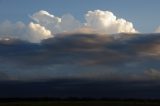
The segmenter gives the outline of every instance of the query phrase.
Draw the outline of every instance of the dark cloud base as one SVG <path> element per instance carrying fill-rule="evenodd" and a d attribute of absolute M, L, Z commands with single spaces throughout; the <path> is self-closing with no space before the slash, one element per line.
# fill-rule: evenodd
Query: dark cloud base
<path fill-rule="evenodd" d="M 3 40 L 0 41 L 0 76 L 4 76 L 0 78 L 0 97 L 12 98 L 13 97 L 76 97 L 109 98 L 149 98 L 153 99 L 156 98 L 160 98 L 160 91 L 159 93 L 160 85 L 159 81 L 160 79 L 160 54 L 159 50 L 160 46 L 160 34 L 125 34 L 108 35 L 84 34 L 64 34 L 58 35 L 53 38 L 48 39 L 44 40 L 40 43 L 31 43 L 17 39 Z"/>
<path fill-rule="evenodd" d="M 124 99 L 128 98 L 135 99 L 160 99 L 160 94 L 159 90 L 160 88 L 160 84 L 157 80 L 157 82 L 153 81 L 143 82 L 144 81 L 140 82 L 132 81 L 134 82 L 122 81 L 99 81 L 93 80 L 75 79 L 58 79 L 54 80 L 38 82 L 23 82 L 17 81 L 19 82 L 14 81 L 8 82 L 0 82 L 0 98 L 17 98 L 36 97 L 42 97 L 61 98 L 67 98 L 71 97 L 80 98 L 119 98 Z"/>
<path fill-rule="evenodd" d="M 28 80 L 29 79 L 42 79 L 62 77 L 76 77 L 74 76 L 83 77 L 90 77 L 90 72 L 92 73 L 91 77 L 97 77 L 101 78 L 101 76 L 105 77 L 110 76 L 114 78 L 130 78 L 137 79 L 135 78 L 141 79 L 141 77 L 147 79 L 148 75 L 152 79 L 156 78 L 160 79 L 160 54 L 159 50 L 160 46 L 160 34 L 127 34 L 123 33 L 112 35 L 83 34 L 78 33 L 76 34 L 63 34 L 57 35 L 53 38 L 51 38 L 44 40 L 40 43 L 32 43 L 25 41 L 17 39 L 4 40 L 0 39 L 0 62 L 1 62 L 0 66 L 2 73 L 10 74 L 6 76 L 12 76 L 8 79 Z M 147 71 L 147 75 L 137 76 L 137 74 L 145 74 L 145 71 Z M 109 71 L 112 75 L 106 75 Z M 154 71 L 150 71 L 150 69 L 154 69 Z M 38 77 L 36 76 L 39 72 Z"/>

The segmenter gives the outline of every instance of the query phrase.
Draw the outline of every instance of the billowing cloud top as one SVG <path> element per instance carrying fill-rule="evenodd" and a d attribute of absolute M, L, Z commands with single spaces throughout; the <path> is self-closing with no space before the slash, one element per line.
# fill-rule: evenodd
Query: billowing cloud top
<path fill-rule="evenodd" d="M 88 12 L 85 16 L 86 22 L 86 26 L 90 27 L 91 28 L 97 32 L 102 33 L 108 34 L 119 33 L 124 32 L 129 33 L 133 33 L 137 32 L 134 28 L 132 23 L 127 21 L 124 19 L 118 19 L 112 12 L 106 11 L 96 10 L 94 11 L 88 11 Z"/>
<path fill-rule="evenodd" d="M 46 11 L 42 10 L 40 10 L 29 17 L 34 21 L 26 25 L 22 22 L 13 23 L 9 21 L 6 21 L 0 24 L 0 37 L 2 37 L 19 38 L 23 40 L 27 40 L 31 42 L 37 43 L 41 42 L 41 40 L 49 38 L 54 36 L 60 33 L 78 33 L 76 32 L 83 33 L 109 34 L 120 33 L 134 33 L 139 32 L 135 30 L 132 23 L 126 20 L 121 18 L 117 18 L 112 12 L 99 10 L 92 11 L 88 11 L 85 15 L 85 22 L 82 23 L 73 16 L 69 14 L 66 14 L 61 17 L 56 16 Z"/>

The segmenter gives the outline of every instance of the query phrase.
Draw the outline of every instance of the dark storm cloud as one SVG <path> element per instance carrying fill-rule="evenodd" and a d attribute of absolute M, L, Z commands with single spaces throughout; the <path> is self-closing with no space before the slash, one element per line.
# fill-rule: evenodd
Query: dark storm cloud
<path fill-rule="evenodd" d="M 1 56 L 5 57 L 10 59 L 10 61 L 15 60 L 18 62 L 27 63 L 32 65 L 33 64 L 37 64 L 39 65 L 40 63 L 45 64 L 55 64 L 80 63 L 86 62 L 93 61 L 93 63 L 97 63 L 102 64 L 106 62 L 108 62 L 108 63 L 113 61 L 114 63 L 123 58 L 124 60 L 127 56 L 126 54 L 119 52 L 121 50 L 117 50 L 111 47 L 111 48 L 106 46 L 115 44 L 112 42 L 116 42 L 119 40 L 115 40 L 114 37 L 110 36 L 86 34 L 73 34 L 69 35 L 60 35 L 54 38 L 49 39 L 45 40 L 40 44 L 34 44 L 21 41 L 1 41 Z"/>
<path fill-rule="evenodd" d="M 131 34 L 120 34 L 108 36 L 109 35 L 105 35 L 79 34 L 75 34 L 71 35 L 65 36 L 49 39 L 48 39 L 42 43 L 45 46 L 49 53 L 54 53 L 59 52 L 56 54 L 60 53 L 62 57 L 67 55 L 71 56 L 71 59 L 73 59 L 74 63 L 94 63 L 97 65 L 108 64 L 124 63 L 128 61 L 133 61 L 139 58 L 140 59 L 144 60 L 152 58 L 159 55 L 159 51 L 158 50 L 160 43 L 160 35 L 158 34 Z M 156 55 L 151 55 L 151 53 L 153 53 Z M 155 57 L 158 58 L 160 57 Z"/>
<path fill-rule="evenodd" d="M 53 38 L 51 38 L 44 40 L 39 44 L 35 43 L 31 43 L 15 39 L 5 40 L 0 40 L 0 61 L 2 61 L 2 64 L 0 64 L 0 67 L 3 67 L 10 72 L 12 71 L 19 72 L 23 73 L 24 72 L 29 75 L 23 75 L 28 77 L 33 76 L 34 71 L 36 73 L 39 71 L 42 75 L 38 74 L 41 78 L 45 72 L 45 77 L 51 78 L 57 76 L 65 77 L 66 73 L 69 77 L 84 76 L 89 77 L 93 75 L 99 77 L 103 76 L 103 77 L 111 75 L 114 79 L 126 77 L 123 79 L 131 78 L 135 79 L 140 72 L 142 74 L 147 70 L 151 68 L 159 70 L 160 61 L 159 54 L 160 56 L 159 49 L 160 34 L 124 34 L 106 35 L 88 34 L 84 34 L 78 33 L 76 34 L 63 34 L 57 35 Z M 113 73 L 108 75 L 108 71 L 113 70 Z M 93 74 L 91 70 L 94 70 Z M 124 74 L 128 72 L 130 74 Z M 87 73 L 92 73 L 91 75 Z M 101 74 L 97 74 L 100 72 Z"/>
<path fill-rule="evenodd" d="M 2 71 L 0 71 L 0 81 L 5 80 L 10 80 L 10 77 L 7 75 L 8 74 Z"/>

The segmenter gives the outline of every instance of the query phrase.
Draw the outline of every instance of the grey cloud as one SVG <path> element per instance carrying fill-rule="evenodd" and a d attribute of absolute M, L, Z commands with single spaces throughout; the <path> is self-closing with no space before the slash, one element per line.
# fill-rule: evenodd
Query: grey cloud
<path fill-rule="evenodd" d="M 103 76 L 104 79 L 127 79 L 125 80 L 134 79 L 138 79 L 137 74 L 140 75 L 147 69 L 152 68 L 159 69 L 160 61 L 159 55 L 147 55 L 152 51 L 154 47 L 159 45 L 159 40 L 160 34 L 150 34 L 146 35 L 140 34 L 127 34 L 107 35 L 90 34 L 74 33 L 72 34 L 61 34 L 56 36 L 52 38 L 47 39 L 38 44 L 36 43 L 32 43 L 16 39 L 4 40 L 0 40 L 0 58 L 6 65 L 1 64 L 1 66 L 6 67 L 12 67 L 12 69 L 6 68 L 11 71 L 14 67 L 14 70 L 20 71 L 28 73 L 28 78 L 31 74 L 33 80 L 36 76 L 32 74 L 38 71 L 42 74 L 47 73 L 43 76 L 39 75 L 39 76 L 47 78 L 62 77 L 83 77 L 81 76 L 88 77 L 97 78 Z M 91 77 L 88 73 L 92 73 Z M 109 75 L 111 75 L 112 78 L 109 78 Z M 104 74 L 99 74 L 99 72 L 102 73 Z"/>
<path fill-rule="evenodd" d="M 155 69 L 149 69 L 151 70 L 144 71 L 144 75 L 149 79 L 155 80 L 160 79 L 160 71 Z"/>
<path fill-rule="evenodd" d="M 4 71 L 0 70 L 0 81 L 11 80 L 12 80 L 8 74 Z"/>
<path fill-rule="evenodd" d="M 10 44 L 11 49 L 8 50 L 4 44 L 1 49 L 4 53 L 5 51 L 9 53 L 11 52 L 12 55 L 8 55 L 8 56 L 12 56 L 9 58 L 15 58 L 18 62 L 19 58 L 21 60 L 26 60 L 23 62 L 31 61 L 27 63 L 33 62 L 31 64 L 35 61 L 36 64 L 36 62 L 41 63 L 41 62 L 45 63 L 45 61 L 51 61 L 51 65 L 55 60 L 55 64 L 57 62 L 58 65 L 59 61 L 63 62 L 64 59 L 64 63 L 69 59 L 74 60 L 78 62 L 79 59 L 85 59 L 85 57 L 86 57 L 90 58 L 95 56 L 94 52 L 101 53 L 103 53 L 103 45 L 104 45 L 101 41 L 104 39 L 100 40 L 101 38 L 96 35 L 88 35 L 78 34 L 76 36 L 75 34 L 71 35 L 62 37 L 57 37 L 50 39 L 48 39 L 40 44 L 34 44 L 30 43 L 22 44 L 14 44 L 16 43 Z M 2 41 L 6 43 L 11 42 L 9 41 Z M 90 52 L 93 56 L 89 56 Z M 7 56 L 5 53 L 1 55 L 5 55 Z M 27 55 L 23 55 L 26 53 L 27 53 Z M 53 61 L 51 59 L 49 58 L 53 58 Z M 103 41 L 104 43 L 106 42 L 104 41 Z M 74 58 L 75 56 L 76 60 Z M 29 59 L 28 57 L 29 55 Z"/>

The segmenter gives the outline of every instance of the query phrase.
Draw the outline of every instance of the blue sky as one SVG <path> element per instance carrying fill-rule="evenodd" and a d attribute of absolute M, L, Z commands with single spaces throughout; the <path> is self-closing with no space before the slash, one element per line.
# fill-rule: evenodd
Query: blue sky
<path fill-rule="evenodd" d="M 64 14 L 69 13 L 71 14 L 83 22 L 84 20 L 84 15 L 87 11 L 92 10 L 100 9 L 101 10 L 108 10 L 113 12 L 117 17 L 121 17 L 132 22 L 134 24 L 135 28 L 141 32 L 153 32 L 160 24 L 159 20 L 160 18 L 159 9 L 160 11 L 160 5 L 159 7 L 160 1 L 158 0 L 93 0 L 43 0 L 0 0 L 0 22 L 4 21 L 5 20 L 9 20 L 14 22 L 18 21 L 22 21 L 27 23 L 30 21 L 29 16 L 36 12 L 40 10 L 45 10 L 57 16 L 61 16 Z"/>

